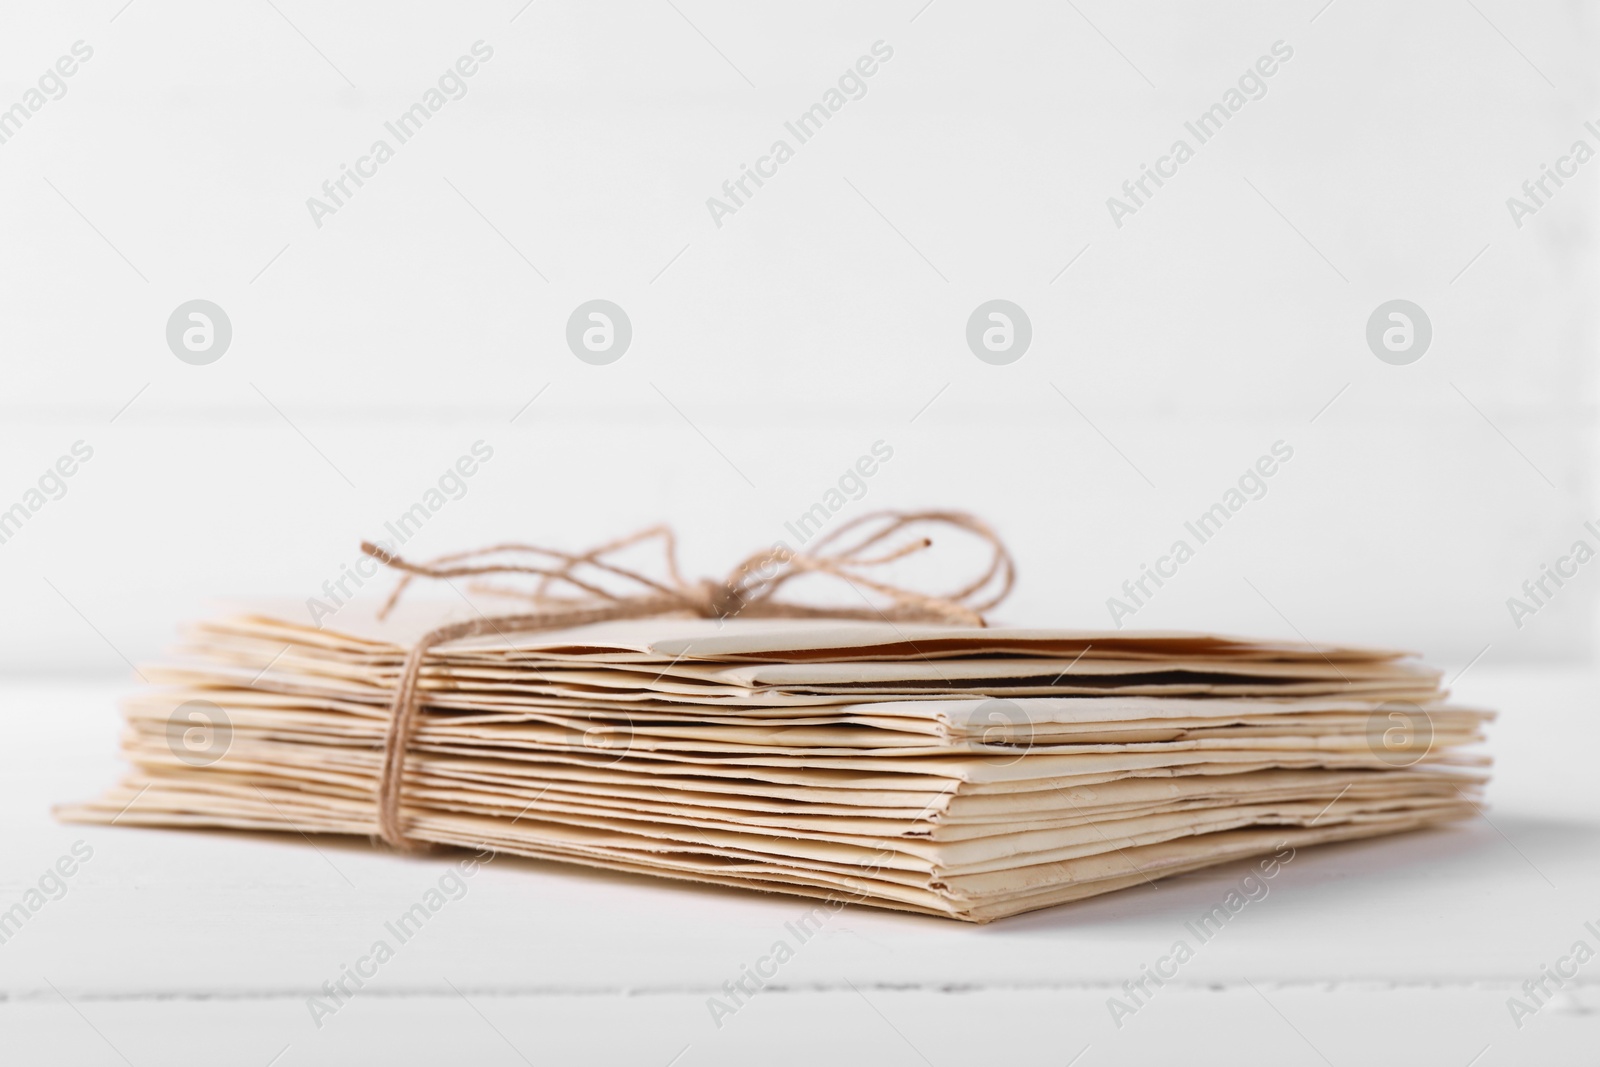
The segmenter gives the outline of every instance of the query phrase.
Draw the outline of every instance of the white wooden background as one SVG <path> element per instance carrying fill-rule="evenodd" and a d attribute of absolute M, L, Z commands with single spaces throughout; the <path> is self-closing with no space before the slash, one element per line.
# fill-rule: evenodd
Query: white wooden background
<path fill-rule="evenodd" d="M 1518 228 L 1505 202 L 1599 123 L 1593 2 L 925 3 L 746 5 L 717 0 L 309 4 L 303 0 L 100 0 L 0 5 L 0 110 L 81 40 L 94 56 L 0 148 L 0 511 L 81 440 L 94 457 L 0 549 L 0 905 L 15 901 L 80 836 L 96 857 L 0 954 L 0 1057 L 33 1063 L 604 1062 L 1236 1062 L 1593 1063 L 1597 988 L 1588 973 L 1519 1031 L 1504 1002 L 1596 919 L 1593 620 L 1600 575 L 1588 565 L 1519 629 L 1505 604 L 1594 521 L 1596 172 L 1591 161 Z M 1295 457 L 1133 622 L 1406 645 L 1465 671 L 1462 695 L 1503 708 L 1489 813 L 1459 830 L 1309 854 L 1241 928 L 1120 1032 L 1104 1001 L 1241 871 L 1223 870 L 979 930 L 853 909 L 775 990 L 717 1031 L 703 1002 L 793 916 L 792 902 L 530 865 L 495 869 L 370 992 L 317 1031 L 304 998 L 438 874 L 436 865 L 352 846 L 57 825 L 49 805 L 93 794 L 116 774 L 114 703 L 130 673 L 216 596 L 311 597 L 479 439 L 495 456 L 407 547 L 428 554 L 511 537 L 580 547 L 659 520 L 679 525 L 689 572 L 712 574 L 775 538 L 880 439 L 895 453 L 834 522 L 875 507 L 964 507 L 989 517 L 1017 551 L 1023 577 L 1006 619 L 1099 627 L 1111 597 L 1279 439 Z M 480 39 L 495 55 L 338 213 L 314 227 L 304 203 Z M 1255 99 L 1119 229 L 1105 204 L 1278 40 L 1295 50 Z M 895 55 L 735 216 L 715 227 L 704 204 L 881 39 Z M 632 317 L 634 346 L 610 367 L 580 363 L 562 340 L 571 310 L 593 297 L 616 301 Z M 1395 297 L 1418 302 L 1433 321 L 1433 347 L 1409 367 L 1380 363 L 1363 336 L 1370 313 Z M 963 340 L 970 311 L 996 297 L 1027 309 L 1034 345 L 1009 367 L 979 363 Z M 173 308 L 201 297 L 227 310 L 233 346 L 209 367 L 179 363 L 163 338 Z"/>
<path fill-rule="evenodd" d="M 792 897 L 715 889 L 505 858 L 486 865 L 404 945 L 337 1013 L 314 1020 L 307 1001 L 385 936 L 384 926 L 437 885 L 454 855 L 404 857 L 351 840 L 308 845 L 300 836 L 199 833 L 54 823 L 48 805 L 92 795 L 116 774 L 114 684 L 12 683 L 0 685 L 0 713 L 19 724 L 0 756 L 0 904 L 9 907 L 79 841 L 94 853 L 0 950 L 0 1049 L 6 1062 L 77 1067 L 385 1063 L 706 1065 L 856 1063 L 951 1066 L 978 1063 L 1095 1067 L 1160 1063 L 1492 1067 L 1589 1067 L 1600 1039 L 1600 960 L 1591 960 L 1518 1027 L 1507 1002 L 1581 940 L 1599 949 L 1600 845 L 1600 787 L 1590 770 L 1600 735 L 1593 671 L 1477 665 L 1460 678 L 1463 699 L 1505 711 L 1493 734 L 1499 761 L 1486 812 L 1451 829 L 1303 850 L 1221 931 L 1201 946 L 1184 927 L 1223 899 L 1252 866 L 1242 862 L 984 926 L 849 906 L 828 921 L 748 1004 L 717 1026 L 707 1002 L 766 954 L 811 905 Z M 1106 1003 L 1183 938 L 1196 956 L 1119 1028 Z"/>
<path fill-rule="evenodd" d="M 0 507 L 11 505 L 80 438 L 95 458 L 0 551 L 0 668 L 124 672 L 217 594 L 311 595 L 477 439 L 493 443 L 496 459 L 413 542 L 426 554 L 511 536 L 578 546 L 660 520 L 680 525 L 692 571 L 710 574 L 776 537 L 878 439 L 896 452 L 848 514 L 883 506 L 958 506 L 989 516 L 1016 548 L 1024 577 L 1009 618 L 1101 626 L 1111 597 L 1280 438 L 1296 458 L 1134 622 L 1399 643 L 1459 662 L 1587 657 L 1597 580 L 1585 573 L 1519 630 L 1504 603 L 1593 519 L 1595 164 L 1516 229 L 1504 201 L 1567 149 L 1596 108 L 1593 4 L 1414 3 L 973 5 L 946 1 L 758 7 L 716 2 L 241 5 L 109 0 L 6 6 L 0 42 L 0 105 L 13 102 L 78 39 L 95 55 L 0 151 L 0 280 L 6 363 L 0 386 Z M 1114 228 L 1104 203 L 1280 39 L 1294 56 L 1140 213 Z M 344 208 L 315 228 L 305 203 L 480 38 L 495 56 Z M 880 39 L 894 57 L 739 213 L 715 227 L 704 203 Z M 611 367 L 581 364 L 562 344 L 567 315 L 593 296 L 618 301 L 635 323 L 633 349 Z M 962 336 L 971 309 L 997 295 L 1023 305 L 1035 326 L 1032 350 L 1010 367 L 980 364 Z M 1363 340 L 1370 311 L 1396 296 L 1421 303 L 1435 324 L 1432 350 L 1410 367 L 1379 363 Z M 231 350 L 210 367 L 180 364 L 163 342 L 168 313 L 196 296 L 219 302 L 235 326 Z"/>

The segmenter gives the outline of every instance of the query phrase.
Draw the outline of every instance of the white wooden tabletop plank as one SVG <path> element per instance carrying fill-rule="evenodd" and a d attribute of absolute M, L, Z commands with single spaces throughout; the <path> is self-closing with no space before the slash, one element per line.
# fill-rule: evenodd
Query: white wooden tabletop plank
<path fill-rule="evenodd" d="M 1551 671 L 1494 672 L 1479 665 L 1458 686 L 1462 700 L 1501 708 L 1489 748 L 1500 755 L 1486 815 L 1456 828 L 1303 851 L 1226 928 L 1202 945 L 1184 925 L 1212 907 L 1249 868 L 1238 864 L 982 927 L 850 906 L 801 945 L 789 928 L 811 905 L 800 900 L 501 858 L 481 870 L 358 990 L 347 1015 L 420 1035 L 474 1018 L 454 989 L 489 1001 L 526 1033 L 528 1055 L 541 1048 L 535 1018 L 565 1035 L 597 1004 L 611 1004 L 605 1039 L 631 1062 L 668 1062 L 682 1041 L 718 1036 L 716 1058 L 751 1054 L 739 1041 L 722 1039 L 738 1025 L 781 1044 L 806 1030 L 807 1006 L 855 1005 L 873 1021 L 854 989 L 897 1007 L 944 1062 L 969 1062 L 947 1014 L 1010 1017 L 1040 1041 L 1060 1032 L 1060 1042 L 1037 1062 L 1061 1062 L 1092 1041 L 1171 1052 L 1165 1037 L 1127 1038 L 1152 1015 L 1175 1021 L 1266 1012 L 1257 987 L 1280 1008 L 1299 1003 L 1330 1046 L 1358 1039 L 1331 1021 L 1383 990 L 1397 1029 L 1410 1011 L 1466 1062 L 1485 1045 L 1591 1028 L 1597 1016 L 1569 1015 L 1571 1005 L 1596 1006 L 1600 962 L 1566 987 L 1573 999 L 1515 1027 L 1505 999 L 1581 938 L 1600 946 L 1600 872 L 1600 787 L 1588 769 L 1600 738 L 1594 675 Z M 0 688 L 0 708 L 13 740 L 0 754 L 0 909 L 17 899 L 79 841 L 94 853 L 0 950 L 0 1018 L 19 1034 L 54 1031 L 64 996 L 138 1047 L 160 1046 L 160 1019 L 236 1020 L 265 1062 L 283 1042 L 357 1029 L 342 1010 L 316 1028 L 307 999 L 365 955 L 391 921 L 438 883 L 452 856 L 404 857 L 351 841 L 239 834 L 57 824 L 49 805 L 92 795 L 117 776 L 115 699 L 124 685 L 25 683 Z M 1149 1005 L 1115 1028 L 1105 999 L 1185 938 L 1196 952 Z M 705 1002 L 766 957 L 778 939 L 795 950 L 757 997 L 719 1031 Z M 1023 1003 L 1049 1010 L 1051 1024 L 1026 1022 Z M 826 1039 L 812 1034 L 792 1048 L 826 1049 Z M 1297 1062 L 1292 1030 L 1283 1062 Z"/>
<path fill-rule="evenodd" d="M 1104 1067 L 1109 1064 L 1181 1064 L 1185 1067 L 1233 1067 L 1254 1062 L 1295 1067 L 1412 1067 L 1588 1066 L 1593 1064 L 1595 993 L 1541 1013 L 1518 1032 L 1492 1026 L 1505 994 L 1487 989 L 1362 988 L 1331 991 L 1304 987 L 1181 988 L 1163 992 L 1119 1030 L 1109 1022 L 1103 990 L 1000 990 L 938 994 L 867 986 L 826 992 L 793 991 L 761 993 L 719 1029 L 710 1022 L 703 992 L 624 997 L 496 995 L 459 984 L 461 991 L 429 996 L 361 995 L 317 1030 L 295 998 L 206 1001 L 95 1001 L 71 996 L 0 1004 L 0 1022 L 8 1055 L 31 1065 L 221 1067 L 444 1063 L 496 1067 L 530 1064 L 628 1064 L 646 1067 L 853 1064 L 899 1067 L 1005 1064 L 1020 1067 Z"/>

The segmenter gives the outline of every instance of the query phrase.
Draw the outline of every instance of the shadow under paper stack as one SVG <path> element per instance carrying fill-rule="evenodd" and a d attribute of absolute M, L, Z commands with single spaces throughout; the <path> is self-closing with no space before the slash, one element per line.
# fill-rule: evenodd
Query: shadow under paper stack
<path fill-rule="evenodd" d="M 922 625 L 659 618 L 505 639 L 462 642 L 430 652 L 422 673 L 423 715 L 405 759 L 402 815 L 412 838 L 642 873 L 846 900 L 983 922 L 1289 846 L 1394 833 L 1473 814 L 1488 759 L 1461 752 L 1492 713 L 1446 706 L 1438 674 L 1395 652 L 1261 642 L 1198 634 L 982 629 Z M 101 800 L 61 810 L 67 820 L 372 835 L 382 742 L 407 643 L 401 634 L 341 632 L 248 615 L 196 627 L 179 665 L 144 671 L 161 686 L 129 700 L 124 749 L 135 771 Z"/>

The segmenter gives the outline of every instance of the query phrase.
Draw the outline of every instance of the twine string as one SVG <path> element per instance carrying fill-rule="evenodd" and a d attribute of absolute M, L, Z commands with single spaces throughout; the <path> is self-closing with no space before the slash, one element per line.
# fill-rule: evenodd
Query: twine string
<path fill-rule="evenodd" d="M 507 543 L 446 555 L 424 563 L 409 561 L 374 543 L 362 541 L 361 551 L 402 576 L 378 615 L 385 618 L 414 579 L 480 578 L 492 575 L 539 577 L 532 592 L 493 585 L 473 586 L 489 593 L 527 600 L 534 609 L 449 623 L 428 631 L 408 650 L 394 694 L 382 747 L 377 793 L 378 835 L 393 848 L 409 850 L 420 846 L 405 830 L 402 806 L 405 763 L 422 709 L 421 676 L 430 651 L 450 642 L 493 634 L 503 637 L 583 626 L 604 622 L 682 614 L 708 618 L 814 618 L 984 626 L 984 613 L 1002 600 L 1012 588 L 1016 571 L 1008 549 L 988 525 L 967 513 L 944 511 L 905 512 L 879 511 L 852 519 L 817 539 L 806 553 L 780 544 L 745 558 L 723 580 L 683 581 L 676 557 L 676 536 L 668 526 L 653 527 L 576 554 L 527 544 Z M 919 526 L 955 528 L 973 535 L 989 549 L 989 563 L 981 575 L 948 593 L 930 594 L 880 581 L 864 573 L 930 549 L 933 538 L 919 535 L 892 546 L 884 542 Z M 791 580 L 806 575 L 823 575 L 851 585 L 868 601 L 865 607 L 821 607 L 778 598 L 777 593 Z M 606 556 L 651 541 L 661 543 L 667 576 L 664 582 L 609 560 Z M 613 593 L 603 581 L 630 584 L 632 593 Z M 862 590 L 877 594 L 887 602 L 874 606 Z"/>

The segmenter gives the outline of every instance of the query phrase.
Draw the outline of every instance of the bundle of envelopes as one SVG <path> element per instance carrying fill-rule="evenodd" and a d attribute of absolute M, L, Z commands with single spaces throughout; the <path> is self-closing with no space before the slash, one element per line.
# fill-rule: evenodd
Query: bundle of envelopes
<path fill-rule="evenodd" d="M 1274 850 L 1410 830 L 1473 813 L 1487 759 L 1467 752 L 1491 713 L 1447 704 L 1438 674 L 1400 653 L 1181 633 L 1089 632 L 801 620 L 730 621 L 660 618 L 451 644 L 431 650 L 421 673 L 422 715 L 404 761 L 402 816 L 413 839 L 662 876 L 851 901 L 983 922 Z M 383 739 L 408 642 L 403 630 L 335 620 L 320 629 L 263 615 L 241 615 L 195 627 L 173 664 L 143 671 L 156 685 L 127 703 L 124 750 L 135 771 L 102 799 L 62 810 L 70 820 L 372 835 Z"/>

